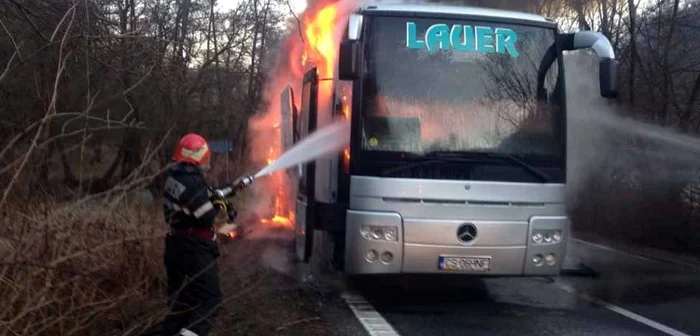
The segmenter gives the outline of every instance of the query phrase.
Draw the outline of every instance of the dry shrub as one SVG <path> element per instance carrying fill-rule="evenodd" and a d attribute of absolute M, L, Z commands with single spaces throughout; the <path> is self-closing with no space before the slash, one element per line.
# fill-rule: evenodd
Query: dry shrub
<path fill-rule="evenodd" d="M 211 169 L 206 174 L 209 183 L 215 186 L 220 184 L 229 183 L 246 173 L 251 173 L 246 171 L 249 164 L 246 160 L 239 158 L 239 156 L 235 153 L 230 155 L 216 154 L 212 154 L 211 165 Z"/>
<path fill-rule="evenodd" d="M 608 141 L 606 151 L 598 151 L 597 163 L 585 178 L 574 176 L 576 183 L 572 193 L 572 206 L 573 228 L 581 233 L 595 234 L 599 236 L 629 243 L 671 251 L 698 255 L 697 247 L 700 243 L 700 217 L 697 210 L 700 198 L 700 193 L 696 159 L 681 150 L 669 148 L 637 139 L 633 141 L 623 141 L 622 136 L 616 135 L 618 141 Z"/>
<path fill-rule="evenodd" d="M 157 208 L 120 200 L 109 203 L 98 203 L 80 206 L 74 205 L 65 206 L 49 202 L 25 204 L 6 204 L 0 229 L 0 295 L 3 299 L 3 309 L 0 313 L 0 335 L 89 335 L 136 334 L 159 322 L 165 312 L 161 287 L 163 283 L 162 252 L 164 228 Z"/>

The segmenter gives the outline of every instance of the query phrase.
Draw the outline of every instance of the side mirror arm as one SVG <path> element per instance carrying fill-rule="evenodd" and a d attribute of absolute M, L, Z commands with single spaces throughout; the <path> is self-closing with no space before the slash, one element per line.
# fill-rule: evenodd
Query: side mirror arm
<path fill-rule="evenodd" d="M 559 45 L 562 50 L 575 50 L 591 48 L 597 54 L 600 59 L 599 66 L 599 74 L 600 90 L 601 96 L 608 98 L 618 98 L 618 71 L 619 63 L 615 58 L 614 49 L 609 40 L 601 33 L 590 31 L 581 31 L 579 32 L 559 35 Z"/>

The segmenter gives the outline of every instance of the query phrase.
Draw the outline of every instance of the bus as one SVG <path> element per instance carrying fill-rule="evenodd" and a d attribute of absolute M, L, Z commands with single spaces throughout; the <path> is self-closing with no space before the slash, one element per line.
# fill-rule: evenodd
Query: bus
<path fill-rule="evenodd" d="M 348 149 L 296 167 L 295 253 L 300 261 L 320 260 L 351 276 L 378 274 L 448 274 L 522 276 L 555 276 L 560 273 L 570 235 L 570 224 L 565 201 L 567 154 L 567 104 L 563 52 L 588 48 L 598 56 L 600 96 L 610 99 L 617 98 L 618 64 L 608 38 L 593 31 L 562 32 L 555 21 L 535 14 L 491 9 L 430 4 L 379 4 L 357 7 L 345 21 L 333 78 L 323 78 L 315 67 L 307 71 L 301 84 L 300 105 L 297 110 L 290 89 L 281 96 L 292 128 L 285 133 L 291 145 L 315 130 L 346 117 L 351 128 Z"/>

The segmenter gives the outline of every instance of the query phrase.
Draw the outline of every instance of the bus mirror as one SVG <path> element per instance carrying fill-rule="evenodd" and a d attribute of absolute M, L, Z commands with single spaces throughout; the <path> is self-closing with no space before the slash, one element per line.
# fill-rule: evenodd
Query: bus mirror
<path fill-rule="evenodd" d="M 599 75 L 600 93 L 602 97 L 609 98 L 618 98 L 618 63 L 616 60 L 609 58 L 602 58 L 599 64 Z"/>
<path fill-rule="evenodd" d="M 358 69 L 357 65 L 359 56 L 359 42 L 355 40 L 346 40 L 340 43 L 339 58 L 338 66 L 339 68 L 339 80 L 355 80 L 358 76 Z"/>
<path fill-rule="evenodd" d="M 579 31 L 579 32 L 567 34 L 560 34 L 558 37 L 558 43 L 562 50 L 576 50 L 588 48 L 592 48 L 600 59 L 599 67 L 599 73 L 600 95 L 606 98 L 618 98 L 618 63 L 615 59 L 615 54 L 613 46 L 605 35 L 599 32 L 587 31 Z"/>

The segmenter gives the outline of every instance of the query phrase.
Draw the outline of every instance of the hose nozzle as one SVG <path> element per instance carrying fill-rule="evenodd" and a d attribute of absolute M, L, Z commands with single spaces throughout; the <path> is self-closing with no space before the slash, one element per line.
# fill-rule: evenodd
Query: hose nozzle
<path fill-rule="evenodd" d="M 250 185 L 254 179 L 254 177 L 250 175 L 245 175 L 239 178 L 233 183 L 234 189 L 240 190 Z"/>
<path fill-rule="evenodd" d="M 233 183 L 222 186 L 216 189 L 214 192 L 217 196 L 221 198 L 225 198 L 230 197 L 234 195 L 239 191 L 245 188 L 251 184 L 254 179 L 254 177 L 250 175 L 243 175 L 234 181 Z"/>

